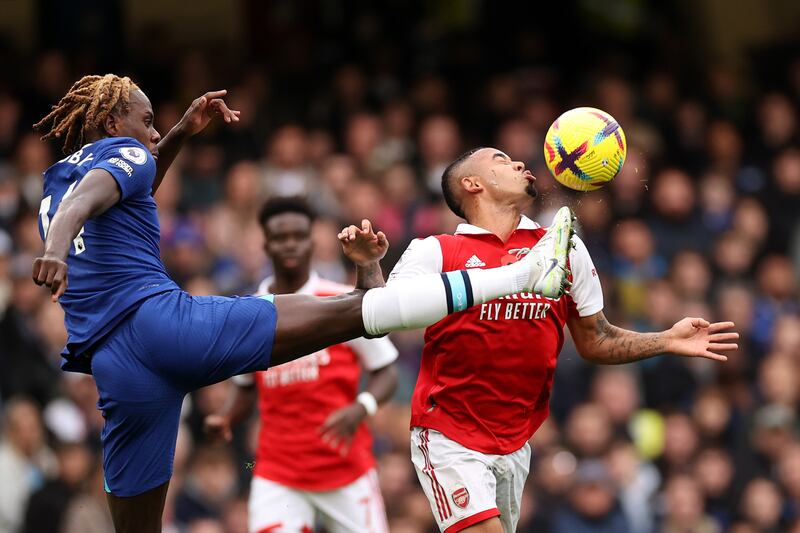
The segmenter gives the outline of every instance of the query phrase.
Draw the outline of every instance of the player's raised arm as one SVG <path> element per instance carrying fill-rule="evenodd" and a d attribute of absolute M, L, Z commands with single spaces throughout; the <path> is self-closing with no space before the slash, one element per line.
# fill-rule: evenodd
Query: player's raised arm
<path fill-rule="evenodd" d="M 668 330 L 655 333 L 639 333 L 614 326 L 608 322 L 602 311 L 586 317 L 571 317 L 568 323 L 575 344 L 582 357 L 592 362 L 600 364 L 622 364 L 640 360 L 664 353 L 693 357 L 702 357 L 722 361 L 728 360 L 723 352 L 735 350 L 739 347 L 735 342 L 739 337 L 737 332 L 726 331 L 734 327 L 734 322 L 723 322 L 711 323 L 701 318 L 684 318 Z"/>
<path fill-rule="evenodd" d="M 103 213 L 117 203 L 121 197 L 119 186 L 113 176 L 106 170 L 97 168 L 89 171 L 72 193 L 63 199 L 55 215 L 49 224 L 45 242 L 44 256 L 34 259 L 32 276 L 35 283 L 47 286 L 51 291 L 54 302 L 67 290 L 67 266 L 66 261 L 71 245 L 86 221 Z"/>
<path fill-rule="evenodd" d="M 229 109 L 223 98 L 227 94 L 227 90 L 220 90 L 208 92 L 194 100 L 178 123 L 164 136 L 158 144 L 158 157 L 156 177 L 153 184 L 152 193 L 155 194 L 164 176 L 187 139 L 203 130 L 209 123 L 214 116 L 221 116 L 226 123 L 239 122 L 240 111 Z"/>
<path fill-rule="evenodd" d="M 357 276 L 356 289 L 367 289 L 383 287 L 385 283 L 379 262 L 387 253 L 389 246 L 387 238 L 382 231 L 374 232 L 370 220 L 364 219 L 360 228 L 354 225 L 345 228 L 337 235 L 342 244 L 345 255 L 356 264 Z"/>

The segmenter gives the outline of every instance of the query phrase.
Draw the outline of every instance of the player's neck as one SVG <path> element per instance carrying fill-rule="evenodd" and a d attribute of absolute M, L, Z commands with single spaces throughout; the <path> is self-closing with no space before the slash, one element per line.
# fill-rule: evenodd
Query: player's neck
<path fill-rule="evenodd" d="M 483 205 L 468 216 L 468 222 L 473 225 L 489 231 L 504 242 L 506 242 L 519 225 L 521 217 L 521 211 L 517 208 L 513 206 L 503 205 Z"/>
<path fill-rule="evenodd" d="M 92 143 L 110 136 L 107 133 L 92 129 L 84 131 L 84 143 Z"/>
<path fill-rule="evenodd" d="M 301 270 L 294 272 L 276 272 L 274 280 L 269 288 L 270 293 L 275 294 L 291 294 L 296 292 L 304 286 L 310 279 L 310 268 Z"/>

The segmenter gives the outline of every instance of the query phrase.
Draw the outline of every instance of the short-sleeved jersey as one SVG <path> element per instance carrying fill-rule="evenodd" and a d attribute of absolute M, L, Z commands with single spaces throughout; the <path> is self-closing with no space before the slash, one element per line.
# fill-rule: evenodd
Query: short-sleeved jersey
<path fill-rule="evenodd" d="M 102 214 L 87 221 L 73 242 L 68 257 L 68 288 L 59 301 L 65 312 L 65 324 L 69 339 L 63 354 L 65 360 L 62 366 L 66 370 L 91 373 L 90 360 L 92 348 L 130 313 L 143 300 L 157 293 L 179 289 L 169 277 L 160 258 L 160 231 L 156 207 L 151 192 L 156 172 L 156 164 L 150 152 L 138 141 L 125 137 L 110 137 L 91 143 L 53 165 L 44 174 L 43 197 L 39 212 L 40 235 L 44 240 L 61 201 L 72 192 L 91 169 L 102 169 L 110 173 L 117 182 L 121 194 L 119 202 Z"/>
<path fill-rule="evenodd" d="M 394 362 L 399 352 L 387 338 L 368 339 L 360 338 L 348 342 L 332 346 L 288 363 L 255 373 L 261 422 L 254 471 L 254 475 L 297 489 L 319 491 L 336 489 L 354 481 L 374 466 L 372 439 L 366 424 L 362 423 L 355 434 L 347 454 L 343 456 L 322 441 L 319 430 L 329 415 L 335 411 L 352 403 L 357 395 L 362 367 L 369 371 L 378 369 Z M 321 279 L 313 272 L 311 278 L 297 293 L 321 296 L 331 296 L 349 292 L 352 288 Z M 252 383 L 251 376 L 236 376 L 235 381 L 240 385 Z M 259 288 L 259 293 L 267 293 L 272 280 L 266 279 Z"/>
<path fill-rule="evenodd" d="M 564 342 L 564 325 L 570 315 L 588 316 L 601 310 L 603 306 L 601 286 L 585 245 L 579 239 L 569 258 L 572 274 L 571 295 L 552 300 L 532 293 L 521 293 L 498 299 L 446 317 L 426 330 L 420 371 L 412 401 L 411 425 L 434 429 L 466 447 L 488 454 L 508 454 L 520 449 L 548 416 L 550 392 L 558 354 Z M 530 251 L 546 231 L 524 216 L 518 227 L 505 243 L 492 233 L 468 224 L 461 224 L 454 235 L 441 235 L 413 241 L 390 275 L 388 285 L 395 280 L 433 272 L 443 272 L 474 268 L 494 268 L 515 262 Z"/>

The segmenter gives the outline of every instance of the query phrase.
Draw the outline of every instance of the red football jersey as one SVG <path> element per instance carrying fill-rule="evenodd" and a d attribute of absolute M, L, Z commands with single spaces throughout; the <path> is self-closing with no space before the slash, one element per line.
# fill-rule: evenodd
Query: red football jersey
<path fill-rule="evenodd" d="M 570 314 L 591 315 L 603 308 L 600 284 L 585 246 L 578 240 L 570 258 L 573 280 L 571 295 L 554 300 L 530 293 L 522 293 L 498 299 L 446 317 L 426 330 L 420 371 L 412 401 L 411 425 L 434 429 L 466 447 L 486 454 L 508 454 L 521 448 L 548 416 L 550 392 L 558 354 L 564 342 L 564 325 Z M 517 261 L 536 244 L 546 230 L 523 216 L 519 226 L 505 243 L 488 231 L 466 224 L 460 225 L 455 235 L 441 235 L 412 242 L 390 276 L 389 282 L 425 273 L 497 267 Z"/>
<path fill-rule="evenodd" d="M 261 421 L 254 471 L 254 475 L 294 488 L 319 491 L 336 489 L 354 481 L 374 466 L 372 439 L 366 424 L 361 425 L 354 436 L 350 449 L 345 457 L 322 441 L 319 429 L 331 413 L 354 402 L 358 391 L 361 367 L 371 370 L 381 368 L 397 359 L 397 350 L 387 338 L 369 339 L 360 338 L 350 342 L 336 345 L 285 364 L 254 373 Z M 329 296 L 349 292 L 351 288 L 321 279 L 313 273 L 311 279 L 296 293 Z M 260 293 L 266 292 L 272 280 L 264 281 L 259 289 Z M 239 384 L 247 383 L 249 375 L 237 378 Z"/>

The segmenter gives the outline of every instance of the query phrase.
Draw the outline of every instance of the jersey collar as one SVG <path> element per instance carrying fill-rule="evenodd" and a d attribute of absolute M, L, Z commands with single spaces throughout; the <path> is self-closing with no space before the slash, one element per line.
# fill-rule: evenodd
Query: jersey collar
<path fill-rule="evenodd" d="M 470 235 L 489 234 L 493 233 L 490 231 L 471 224 L 463 223 L 457 226 L 455 234 Z M 519 230 L 531 230 L 540 228 L 541 226 L 526 216 L 522 214 L 520 222 L 516 229 Z"/>
<path fill-rule="evenodd" d="M 309 278 L 305 284 L 293 294 L 314 295 L 320 278 L 316 272 L 312 270 L 310 273 Z M 269 287 L 274 281 L 274 276 L 269 276 L 261 282 L 258 288 L 258 294 L 265 294 L 269 293 Z"/>

